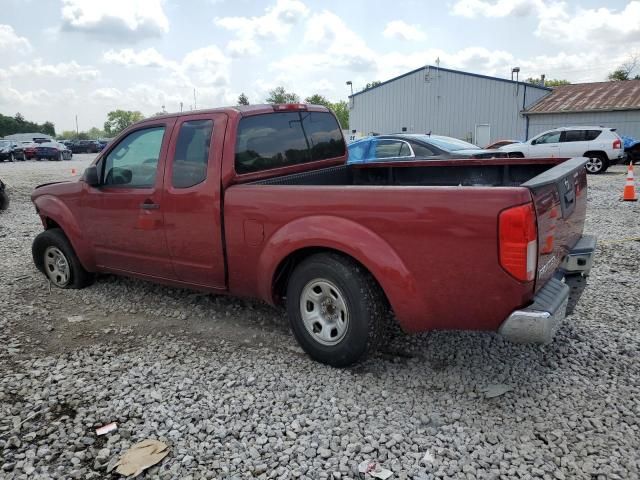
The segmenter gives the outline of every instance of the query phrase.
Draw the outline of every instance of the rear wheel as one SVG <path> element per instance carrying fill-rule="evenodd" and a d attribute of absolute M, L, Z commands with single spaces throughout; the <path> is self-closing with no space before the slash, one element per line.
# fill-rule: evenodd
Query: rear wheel
<path fill-rule="evenodd" d="M 60 229 L 50 229 L 39 234 L 34 240 L 32 247 L 32 253 L 34 262 L 37 268 L 44 273 L 52 284 L 60 288 L 80 289 L 93 283 L 94 275 L 84 269 L 76 255 L 70 243 L 64 234 Z"/>
<path fill-rule="evenodd" d="M 584 155 L 588 158 L 588 160 L 585 166 L 588 173 L 593 174 L 599 174 L 603 173 L 608 169 L 609 165 L 608 160 L 604 154 L 598 153 L 588 153 Z"/>
<path fill-rule="evenodd" d="M 287 292 L 287 311 L 291 327 L 297 340 L 304 350 L 315 360 L 337 367 L 346 367 L 359 361 L 375 349 L 379 341 L 383 320 L 388 310 L 382 291 L 371 275 L 355 262 L 338 254 L 327 253 L 314 255 L 303 261 L 294 271 L 288 283 Z"/>

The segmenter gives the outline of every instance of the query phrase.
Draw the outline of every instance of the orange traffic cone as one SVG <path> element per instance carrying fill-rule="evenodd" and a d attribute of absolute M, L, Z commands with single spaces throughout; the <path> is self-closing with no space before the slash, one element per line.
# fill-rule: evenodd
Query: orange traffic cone
<path fill-rule="evenodd" d="M 634 184 L 634 180 L 633 163 L 631 162 L 628 167 L 628 172 L 625 186 L 623 192 L 623 201 L 637 201 L 638 199 L 636 193 Z"/>

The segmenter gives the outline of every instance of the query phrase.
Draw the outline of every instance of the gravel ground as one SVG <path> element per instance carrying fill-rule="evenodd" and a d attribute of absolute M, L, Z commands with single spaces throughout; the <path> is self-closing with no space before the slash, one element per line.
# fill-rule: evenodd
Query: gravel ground
<path fill-rule="evenodd" d="M 544 347 L 511 345 L 491 333 L 437 332 L 412 337 L 394 331 L 382 353 L 355 368 L 340 370 L 314 363 L 301 352 L 290 335 L 283 312 L 249 301 L 194 293 L 111 276 L 100 277 L 92 287 L 79 291 L 51 289 L 31 263 L 30 245 L 41 228 L 28 196 L 37 183 L 71 177 L 71 168 L 83 170 L 90 156 L 76 155 L 73 161 L 0 164 L 0 177 L 10 186 L 11 209 L 0 214 L 0 478 L 117 478 L 106 470 L 129 446 L 148 437 L 167 442 L 171 453 L 158 465 L 147 471 L 145 478 L 357 478 L 357 464 L 366 458 L 379 462 L 399 479 L 464 478 L 628 479 L 640 476 L 640 336 L 638 332 L 640 242 L 625 239 L 640 236 L 639 205 L 618 201 L 624 182 L 624 166 L 613 167 L 606 175 L 590 177 L 588 231 L 600 237 L 595 267 L 582 297 L 552 344 Z M 119 430 L 97 438 L 95 427 L 116 421 Z"/>

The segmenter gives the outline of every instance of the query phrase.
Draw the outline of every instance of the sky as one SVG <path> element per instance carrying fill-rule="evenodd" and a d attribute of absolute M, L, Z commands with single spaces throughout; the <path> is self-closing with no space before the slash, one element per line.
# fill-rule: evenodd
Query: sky
<path fill-rule="evenodd" d="M 510 79 L 512 67 L 520 66 L 520 79 L 531 77 L 563 78 L 575 82 L 603 81 L 608 73 L 640 48 L 640 0 L 581 1 L 529 0 L 446 0 L 437 2 L 413 0 L 324 0 L 0 0 L 0 114 L 13 115 L 19 111 L 26 119 L 39 122 L 53 121 L 58 131 L 75 129 L 76 114 L 80 131 L 102 126 L 111 109 L 140 110 L 146 117 L 158 112 L 183 110 L 233 105 L 242 91 L 252 103 L 263 103 L 271 89 L 281 85 L 304 98 L 318 92 L 332 101 L 346 100 L 350 92 L 346 82 L 351 81 L 356 92 L 373 80 L 383 81 L 439 60 L 440 66 Z"/>

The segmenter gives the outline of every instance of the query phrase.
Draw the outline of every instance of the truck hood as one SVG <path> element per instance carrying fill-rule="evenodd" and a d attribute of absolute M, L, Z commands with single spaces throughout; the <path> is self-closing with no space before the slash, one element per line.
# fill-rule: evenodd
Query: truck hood
<path fill-rule="evenodd" d="M 32 202 L 34 201 L 39 197 L 46 195 L 50 195 L 61 196 L 67 194 L 71 194 L 80 192 L 82 188 L 82 183 L 78 181 L 70 181 L 49 182 L 36 186 L 31 195 Z"/>

